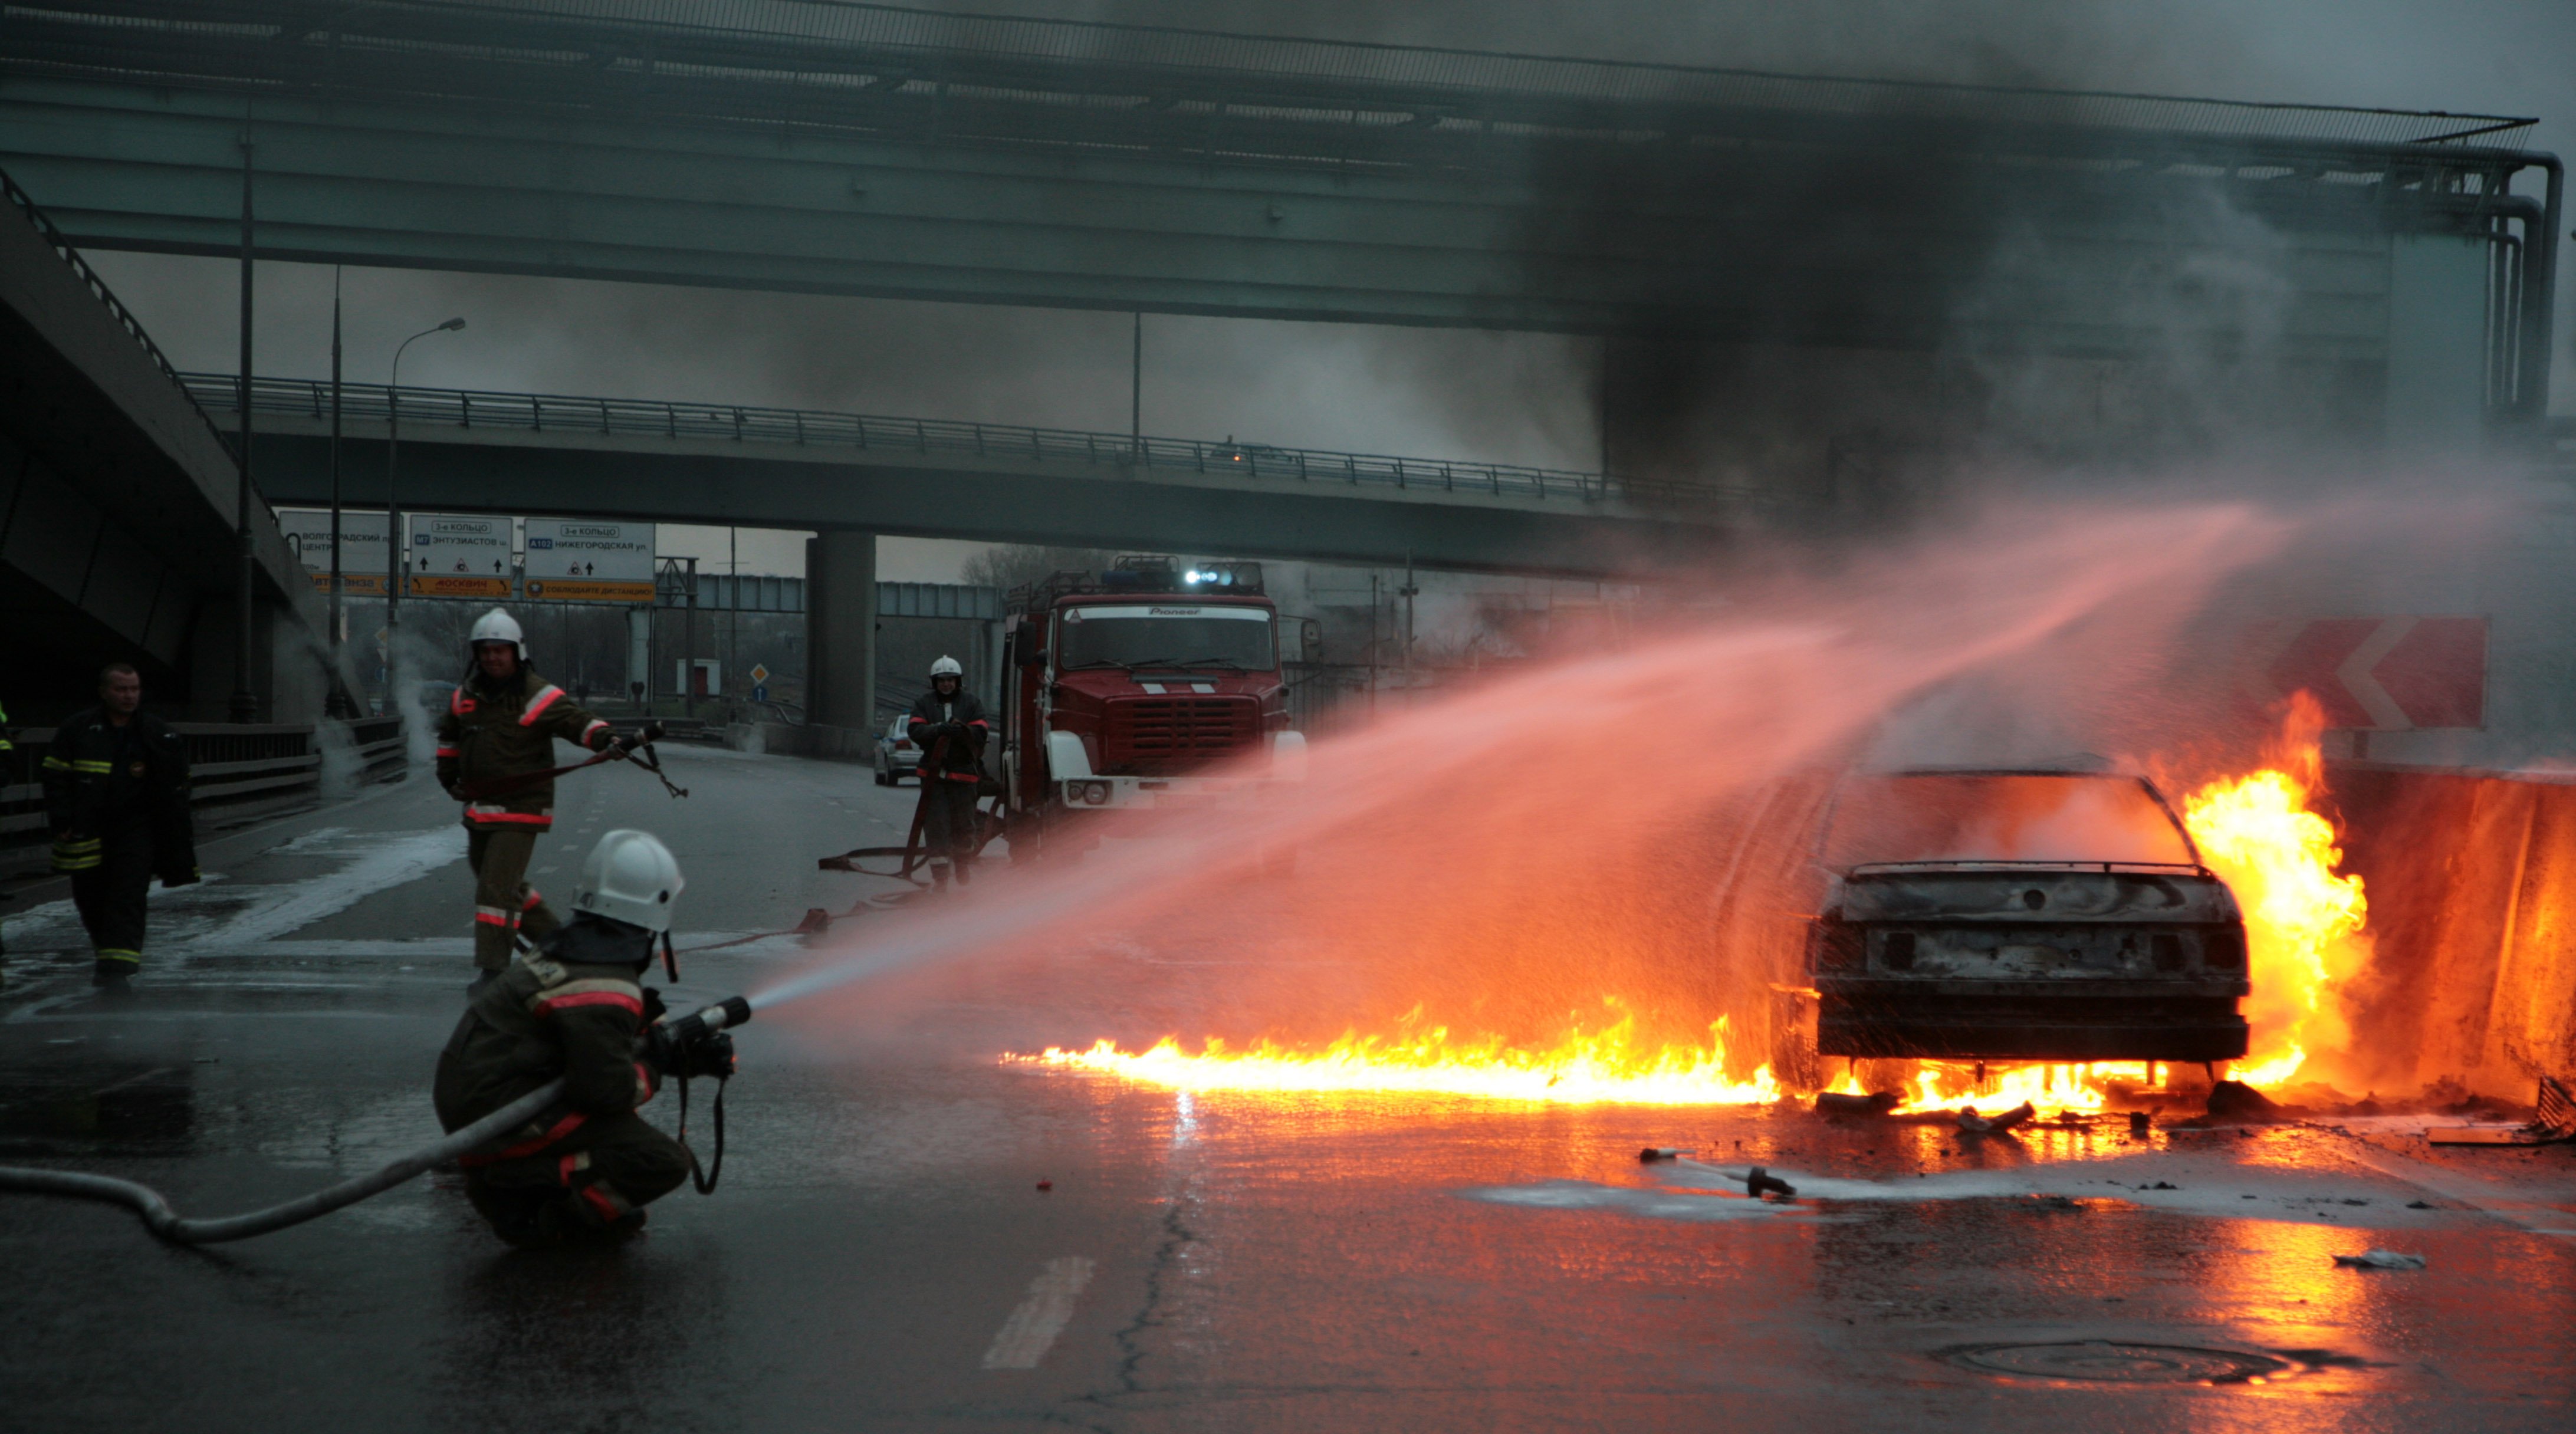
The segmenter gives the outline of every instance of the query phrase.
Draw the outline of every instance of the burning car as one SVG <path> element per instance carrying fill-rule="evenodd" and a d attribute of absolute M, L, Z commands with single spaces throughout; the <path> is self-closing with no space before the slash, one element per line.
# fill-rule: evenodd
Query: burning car
<path fill-rule="evenodd" d="M 1817 859 L 1827 886 L 1804 943 L 1814 1053 L 1827 1056 L 2014 1061 L 2223 1061 L 2245 1055 L 2249 1033 L 2237 1002 L 2249 992 L 2245 927 L 2233 893 L 2205 865 L 2183 824 L 2153 784 L 2138 776 L 2062 770 L 1909 770 L 1853 774 L 1837 786 L 1824 817 Z"/>

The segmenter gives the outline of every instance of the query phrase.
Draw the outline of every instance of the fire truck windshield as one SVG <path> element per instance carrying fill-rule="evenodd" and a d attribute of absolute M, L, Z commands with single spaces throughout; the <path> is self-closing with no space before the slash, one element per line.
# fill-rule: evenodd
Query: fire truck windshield
<path fill-rule="evenodd" d="M 1056 666 L 1060 672 L 1088 667 L 1171 668 L 1213 667 L 1247 671 L 1275 671 L 1277 664 L 1270 611 L 1246 607 L 1210 607 L 1187 604 L 1127 604 L 1069 608 L 1061 616 Z"/>

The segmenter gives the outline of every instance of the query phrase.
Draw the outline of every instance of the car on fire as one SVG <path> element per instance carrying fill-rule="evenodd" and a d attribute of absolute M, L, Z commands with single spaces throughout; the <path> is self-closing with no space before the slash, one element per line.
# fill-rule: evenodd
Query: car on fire
<path fill-rule="evenodd" d="M 1804 937 L 1805 993 L 1812 1000 L 1811 1051 L 1822 1056 L 1980 1061 L 2223 1061 L 2244 1055 L 2249 1031 L 2237 1004 L 2249 991 L 2245 927 L 2234 895 L 2203 863 L 2186 827 L 2150 780 L 2132 774 L 2054 769 L 1912 769 L 1849 774 L 1834 788 L 1820 826 L 1815 861 L 1824 892 Z"/>

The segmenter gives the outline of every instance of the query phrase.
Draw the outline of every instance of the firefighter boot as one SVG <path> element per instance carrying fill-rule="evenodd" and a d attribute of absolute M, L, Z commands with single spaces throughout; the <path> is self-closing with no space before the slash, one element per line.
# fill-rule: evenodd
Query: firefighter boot
<path fill-rule="evenodd" d="M 949 884 L 951 863 L 944 859 L 934 859 L 928 864 L 933 883 L 933 889 L 937 892 L 945 892 Z"/>
<path fill-rule="evenodd" d="M 953 862 L 955 879 L 960 888 L 971 883 L 975 859 L 972 855 L 959 855 Z"/>

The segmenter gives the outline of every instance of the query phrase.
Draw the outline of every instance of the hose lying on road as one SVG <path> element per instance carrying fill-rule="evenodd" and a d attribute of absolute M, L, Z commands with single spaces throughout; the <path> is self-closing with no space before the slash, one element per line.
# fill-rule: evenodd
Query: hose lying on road
<path fill-rule="evenodd" d="M 478 1121 L 373 1172 L 272 1207 L 224 1218 L 194 1219 L 179 1217 L 159 1193 L 139 1183 L 111 1177 L 39 1168 L 0 1166 L 0 1190 L 73 1196 L 121 1203 L 135 1209 L 153 1234 L 174 1243 L 197 1245 L 244 1239 L 298 1224 L 386 1191 L 468 1153 L 536 1117 L 561 1097 L 564 1082 L 555 1080 Z"/>

